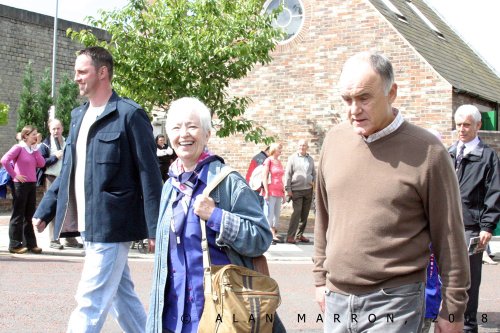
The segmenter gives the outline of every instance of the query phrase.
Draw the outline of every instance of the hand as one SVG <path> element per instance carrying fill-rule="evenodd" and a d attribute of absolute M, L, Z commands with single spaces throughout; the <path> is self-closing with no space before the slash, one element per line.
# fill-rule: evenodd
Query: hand
<path fill-rule="evenodd" d="M 437 321 L 434 326 L 435 327 L 434 332 L 435 333 L 462 333 L 463 331 L 463 322 L 451 322 L 447 320 L 440 317 L 438 317 Z"/>
<path fill-rule="evenodd" d="M 287 194 L 288 197 L 293 198 L 293 192 L 292 191 L 288 191 Z"/>
<path fill-rule="evenodd" d="M 18 174 L 18 175 L 15 176 L 15 180 L 16 179 L 20 182 L 22 183 L 26 182 L 26 176 Z"/>
<path fill-rule="evenodd" d="M 194 206 L 194 213 L 198 216 L 205 221 L 209 219 L 212 213 L 215 208 L 215 203 L 213 199 L 207 196 L 202 195 L 198 195 L 195 199 Z"/>
<path fill-rule="evenodd" d="M 325 311 L 325 300 L 326 292 L 329 290 L 325 287 L 327 286 L 319 286 L 321 287 L 316 287 L 315 296 L 315 298 L 319 305 L 322 312 L 323 314 Z"/>
<path fill-rule="evenodd" d="M 32 218 L 32 223 L 35 228 L 36 226 L 36 228 L 39 233 L 43 232 L 46 227 L 46 222 L 45 222 L 38 218 Z"/>
<path fill-rule="evenodd" d="M 479 247 L 485 249 L 488 243 L 491 239 L 492 238 L 492 234 L 486 231 L 481 231 L 479 235 L 480 239 L 479 243 Z"/>
<path fill-rule="evenodd" d="M 150 253 L 154 253 L 155 251 L 155 239 L 148 239 L 148 252 Z"/>
<path fill-rule="evenodd" d="M 63 157 L 63 150 L 59 150 L 54 153 L 54 154 L 58 160 L 61 159 L 62 155 Z"/>

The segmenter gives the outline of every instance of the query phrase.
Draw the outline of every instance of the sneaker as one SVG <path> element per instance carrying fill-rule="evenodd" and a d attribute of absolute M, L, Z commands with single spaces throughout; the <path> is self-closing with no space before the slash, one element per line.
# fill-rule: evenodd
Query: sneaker
<path fill-rule="evenodd" d="M 51 241 L 50 244 L 50 248 L 55 249 L 61 250 L 65 247 L 62 245 L 61 245 L 59 241 Z"/>
<path fill-rule="evenodd" d="M 40 254 L 42 253 L 42 249 L 38 247 L 35 247 L 28 249 L 28 251 L 34 254 Z"/>
<path fill-rule="evenodd" d="M 11 253 L 18 254 L 23 254 L 27 252 L 29 250 L 25 247 L 21 247 L 23 246 L 16 248 L 9 248 L 9 252 Z"/>
<path fill-rule="evenodd" d="M 83 244 L 79 243 L 75 238 L 67 238 L 64 246 L 66 247 L 75 248 L 83 248 Z"/>

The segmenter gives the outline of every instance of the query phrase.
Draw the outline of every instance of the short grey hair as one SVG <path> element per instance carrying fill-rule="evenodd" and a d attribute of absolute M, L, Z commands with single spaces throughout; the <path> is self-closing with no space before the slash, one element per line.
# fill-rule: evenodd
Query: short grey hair
<path fill-rule="evenodd" d="M 394 83 L 394 73 L 392 64 L 390 60 L 384 55 L 377 51 L 365 51 L 356 54 L 350 57 L 345 63 L 343 67 L 342 72 L 343 74 L 346 67 L 361 61 L 365 61 L 369 63 L 374 71 L 380 76 L 384 85 L 384 92 L 386 96 L 389 94 L 391 88 Z M 342 73 L 341 78 L 342 80 Z"/>
<path fill-rule="evenodd" d="M 461 121 L 465 120 L 468 116 L 471 116 L 475 123 L 481 122 L 482 120 L 481 114 L 477 107 L 473 105 L 469 104 L 465 104 L 458 107 L 454 115 L 455 123 L 458 123 L 461 119 Z"/>
<path fill-rule="evenodd" d="M 199 117 L 201 126 L 205 133 L 211 132 L 211 113 L 208 107 L 202 102 L 198 99 L 194 97 L 183 97 L 172 102 L 168 110 L 166 123 L 167 131 L 170 124 L 169 118 L 171 119 L 170 115 L 181 112 L 187 113 L 189 111 L 195 112 Z"/>

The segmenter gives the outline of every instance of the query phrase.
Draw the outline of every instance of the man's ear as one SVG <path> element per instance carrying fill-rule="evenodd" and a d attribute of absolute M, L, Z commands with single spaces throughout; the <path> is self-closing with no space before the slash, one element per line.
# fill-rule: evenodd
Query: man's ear
<path fill-rule="evenodd" d="M 393 83 L 389 92 L 388 95 L 389 100 L 391 104 L 393 103 L 397 96 L 397 91 L 398 87 L 396 83 Z"/>

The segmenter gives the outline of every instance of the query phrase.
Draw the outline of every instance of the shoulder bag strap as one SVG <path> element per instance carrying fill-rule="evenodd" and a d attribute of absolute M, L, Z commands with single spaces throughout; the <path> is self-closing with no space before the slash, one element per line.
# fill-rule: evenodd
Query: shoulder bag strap
<path fill-rule="evenodd" d="M 206 233 L 206 221 L 200 218 L 201 236 L 201 245 L 203 256 L 203 264 L 204 270 L 209 269 L 211 264 L 209 255 L 208 250 L 209 249 L 208 244 Z M 236 170 L 228 166 L 224 166 L 221 170 L 216 176 L 214 180 L 207 185 L 203 192 L 203 195 L 208 196 L 230 173 Z"/>

